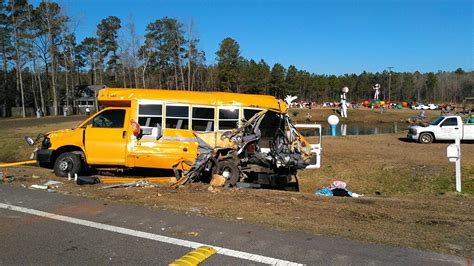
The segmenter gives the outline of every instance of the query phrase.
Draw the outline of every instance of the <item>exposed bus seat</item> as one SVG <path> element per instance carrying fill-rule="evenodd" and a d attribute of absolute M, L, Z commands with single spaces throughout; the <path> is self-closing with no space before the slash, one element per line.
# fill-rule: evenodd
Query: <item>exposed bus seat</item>
<path fill-rule="evenodd" d="M 206 130 L 204 131 L 208 132 L 212 131 L 213 121 L 208 121 L 207 123 Z"/>

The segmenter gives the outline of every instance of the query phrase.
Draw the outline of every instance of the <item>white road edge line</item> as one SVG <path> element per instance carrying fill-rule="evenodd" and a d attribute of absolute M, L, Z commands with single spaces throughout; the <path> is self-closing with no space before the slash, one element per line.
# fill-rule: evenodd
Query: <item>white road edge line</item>
<path fill-rule="evenodd" d="M 70 223 L 108 231 L 122 234 L 171 244 L 195 249 L 203 245 L 210 246 L 216 249 L 218 254 L 256 262 L 265 263 L 273 265 L 304 265 L 298 263 L 279 259 L 230 249 L 181 239 L 164 236 L 131 229 L 99 223 L 81 219 L 65 216 L 55 214 L 27 208 L 12 205 L 3 203 L 0 203 L 0 208 L 24 213 Z"/>

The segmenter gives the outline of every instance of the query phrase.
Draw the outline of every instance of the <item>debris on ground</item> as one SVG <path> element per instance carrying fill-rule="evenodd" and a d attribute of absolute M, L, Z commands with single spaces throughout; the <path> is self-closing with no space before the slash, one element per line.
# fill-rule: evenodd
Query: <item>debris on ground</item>
<path fill-rule="evenodd" d="M 48 188 L 48 186 L 43 185 L 39 185 L 36 184 L 32 185 L 29 187 L 33 189 L 38 189 L 47 190 Z"/>
<path fill-rule="evenodd" d="M 15 179 L 15 177 L 11 176 L 9 177 L 0 177 L 1 182 L 6 183 L 12 183 Z"/>
<path fill-rule="evenodd" d="M 323 188 L 315 192 L 315 195 L 320 196 L 333 196 L 348 197 L 352 197 L 356 198 L 362 196 L 364 196 L 348 190 L 346 189 L 347 185 L 345 182 L 341 181 L 334 181 L 330 186 L 326 187 Z"/>
<path fill-rule="evenodd" d="M 78 176 L 76 180 L 76 184 L 79 185 L 84 185 L 89 184 L 91 185 L 100 183 L 100 179 L 96 176 Z"/>
<path fill-rule="evenodd" d="M 193 232 L 188 232 L 187 235 L 195 237 L 199 236 L 199 233 L 195 232 L 191 231 Z"/>
<path fill-rule="evenodd" d="M 0 183 L 12 183 L 15 179 L 15 177 L 11 176 L 7 176 L 6 172 L 0 171 Z"/>
<path fill-rule="evenodd" d="M 77 185 L 83 185 L 106 184 L 125 184 L 134 183 L 138 181 L 146 181 L 153 184 L 160 183 L 167 183 L 172 184 L 176 183 L 176 177 L 159 177 L 137 178 L 110 178 L 94 176 L 77 176 L 76 181 Z"/>
<path fill-rule="evenodd" d="M 64 183 L 61 183 L 63 182 L 52 180 L 50 180 L 48 181 L 42 185 L 45 186 L 49 188 L 57 188 Z"/>
<path fill-rule="evenodd" d="M 144 180 L 138 180 L 138 181 L 127 183 L 115 184 L 107 186 L 102 187 L 102 189 L 119 188 L 138 187 L 153 187 L 155 186 L 148 181 Z"/>
<path fill-rule="evenodd" d="M 212 178 L 210 184 L 213 187 L 222 187 L 226 184 L 225 183 L 226 180 L 224 176 L 215 174 Z"/>

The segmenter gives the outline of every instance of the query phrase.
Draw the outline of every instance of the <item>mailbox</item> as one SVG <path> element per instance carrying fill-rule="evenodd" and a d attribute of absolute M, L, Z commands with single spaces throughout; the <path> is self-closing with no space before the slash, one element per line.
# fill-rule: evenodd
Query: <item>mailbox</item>
<path fill-rule="evenodd" d="M 447 148 L 447 156 L 449 160 L 449 162 L 456 162 L 456 161 L 459 157 L 459 150 L 456 144 L 450 144 Z"/>

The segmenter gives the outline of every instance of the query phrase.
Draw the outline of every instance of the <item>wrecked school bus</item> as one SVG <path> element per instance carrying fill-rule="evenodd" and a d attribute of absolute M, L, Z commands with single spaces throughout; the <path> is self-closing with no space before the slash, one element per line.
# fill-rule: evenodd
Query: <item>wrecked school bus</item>
<path fill-rule="evenodd" d="M 289 120 L 287 103 L 272 96 L 216 92 L 203 92 L 143 89 L 126 89 L 106 88 L 99 91 L 98 100 L 103 109 L 80 124 L 77 128 L 50 132 L 37 137 L 36 141 L 29 139 L 30 144 L 40 143 L 35 153 L 39 166 L 53 168 L 57 176 L 77 175 L 87 169 L 128 169 L 133 168 L 172 169 L 180 184 L 196 181 L 208 181 L 216 174 L 224 177 L 226 186 L 234 186 L 239 182 L 244 182 L 249 186 L 261 186 L 297 190 L 298 186 L 296 174 L 299 169 L 319 167 L 321 152 L 321 125 L 301 125 L 317 130 L 318 143 L 310 144 Z"/>

